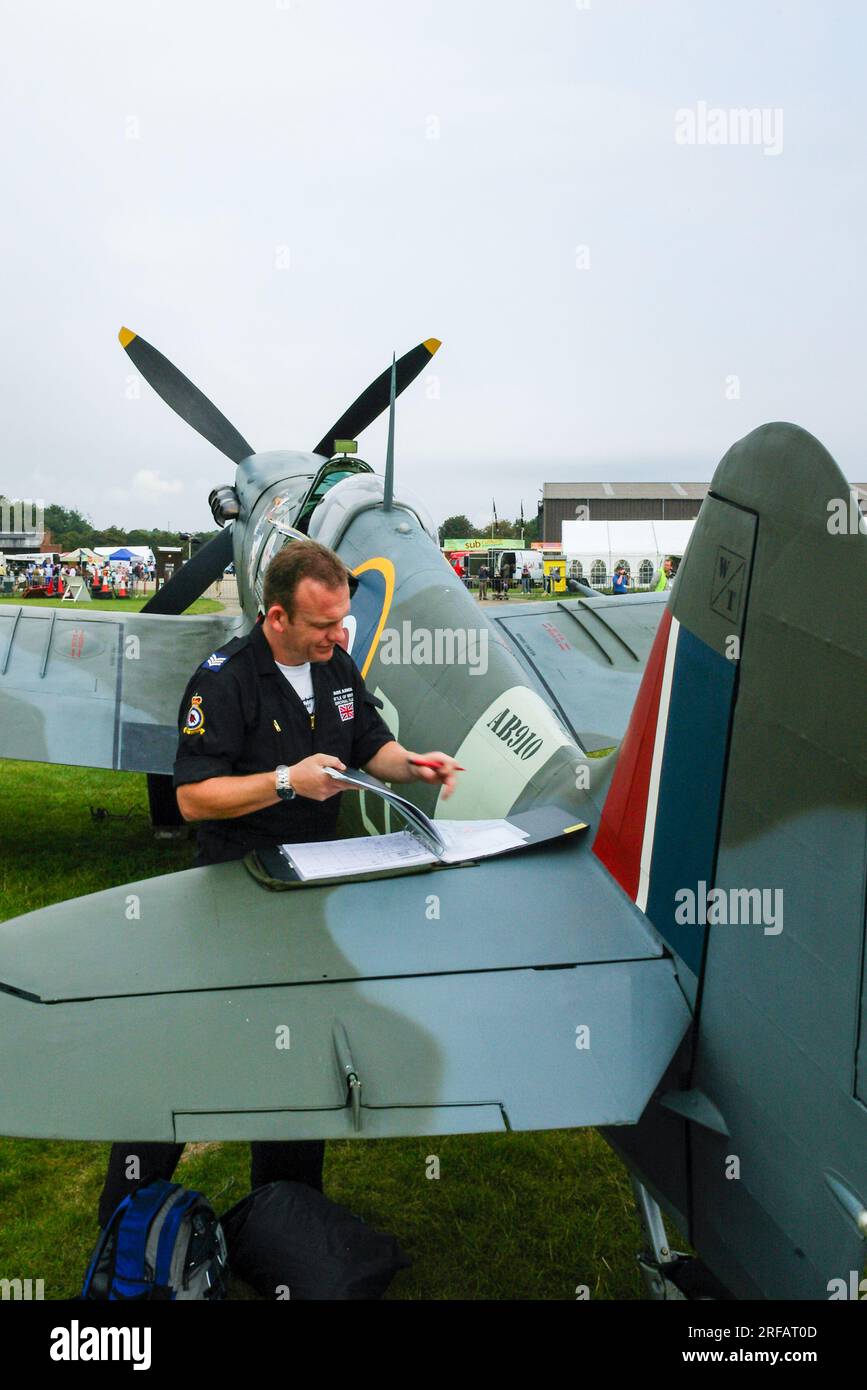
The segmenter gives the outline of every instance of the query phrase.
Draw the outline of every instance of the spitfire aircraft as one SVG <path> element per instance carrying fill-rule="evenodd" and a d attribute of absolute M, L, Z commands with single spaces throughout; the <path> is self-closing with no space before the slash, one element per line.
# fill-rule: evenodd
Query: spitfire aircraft
<path fill-rule="evenodd" d="M 489 618 L 442 559 L 427 508 L 396 482 L 391 450 L 384 479 L 359 460 L 335 455 L 401 393 L 439 346 L 424 342 L 373 383 L 310 453 L 259 453 L 158 351 L 125 329 L 120 342 L 153 389 L 236 465 L 235 478 L 210 495 L 220 532 L 135 615 L 5 607 L 0 614 L 0 756 L 148 773 L 159 815 L 175 754 L 179 697 L 194 666 L 257 619 L 265 568 L 277 550 L 306 534 L 335 549 L 357 579 L 346 642 L 394 734 L 408 747 L 443 747 L 467 769 L 446 809 L 437 789 L 416 783 L 407 791 L 429 814 L 471 820 L 549 812 L 586 828 L 497 858 L 378 880 L 268 890 L 239 862 L 186 870 L 51 906 L 0 926 L 0 1133 L 71 1139 L 200 1140 L 354 1138 L 596 1126 L 629 1167 L 648 1242 L 641 1263 L 651 1297 L 827 1298 L 830 1284 L 862 1269 L 867 1235 L 867 743 L 867 542 L 860 512 L 845 526 L 850 488 L 835 462 L 813 436 L 790 424 L 767 424 L 733 446 L 719 464 L 670 594 L 525 603 Z M 183 616 L 185 609 L 233 560 L 243 615 Z M 417 632 L 452 634 L 445 658 L 413 661 Z M 379 799 L 352 803 L 369 834 L 390 828 Z M 663 1213 L 689 1237 L 696 1259 L 671 1253 Z M 275 1027 L 291 1027 L 291 1049 L 274 1049 Z M 411 651 L 394 660 L 395 635 L 409 633 Z"/>

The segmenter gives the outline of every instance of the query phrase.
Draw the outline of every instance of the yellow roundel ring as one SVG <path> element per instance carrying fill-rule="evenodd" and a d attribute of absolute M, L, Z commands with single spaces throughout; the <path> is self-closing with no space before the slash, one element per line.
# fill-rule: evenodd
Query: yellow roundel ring
<path fill-rule="evenodd" d="M 381 602 L 381 608 L 367 650 L 363 652 L 353 653 L 357 663 L 360 667 L 362 678 L 365 678 L 375 655 L 378 642 L 390 610 L 395 586 L 395 572 L 393 562 L 386 557 L 370 557 L 351 572 L 358 578 L 370 570 L 380 574 L 384 582 L 384 591 Z"/>

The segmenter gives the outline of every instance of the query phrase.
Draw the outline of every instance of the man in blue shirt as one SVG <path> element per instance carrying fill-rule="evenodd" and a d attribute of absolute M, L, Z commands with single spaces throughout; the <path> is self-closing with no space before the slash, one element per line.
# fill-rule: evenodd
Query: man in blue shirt
<path fill-rule="evenodd" d="M 613 581 L 613 591 L 614 595 L 627 593 L 630 581 L 629 575 L 624 565 L 620 564 L 615 569 Z"/>

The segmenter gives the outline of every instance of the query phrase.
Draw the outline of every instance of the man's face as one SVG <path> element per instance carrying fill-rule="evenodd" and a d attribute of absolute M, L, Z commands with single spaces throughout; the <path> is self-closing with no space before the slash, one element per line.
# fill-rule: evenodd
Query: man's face
<path fill-rule="evenodd" d="M 666 575 L 670 576 L 673 568 L 672 561 L 669 559 L 665 559 L 663 567 Z"/>
<path fill-rule="evenodd" d="M 344 621 L 350 610 L 350 596 L 348 583 L 336 588 L 306 576 L 296 587 L 293 617 L 290 619 L 282 607 L 273 604 L 266 617 L 266 636 L 277 660 L 286 665 L 297 665 L 306 662 L 324 662 L 330 660 L 335 646 L 345 642 Z"/>

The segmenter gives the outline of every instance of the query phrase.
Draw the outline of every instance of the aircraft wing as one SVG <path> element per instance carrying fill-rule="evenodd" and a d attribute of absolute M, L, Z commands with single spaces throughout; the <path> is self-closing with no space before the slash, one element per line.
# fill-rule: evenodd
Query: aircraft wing
<path fill-rule="evenodd" d="M 691 1021 L 670 960 L 640 914 L 590 852 L 589 838 L 578 833 L 494 861 L 373 881 L 269 892 L 240 863 L 222 864 L 142 881 L 43 909 L 0 925 L 0 1034 L 4 1041 L 0 1134 L 73 1139 L 197 1140 L 343 1138 L 629 1124 L 637 1121 Z"/>
<path fill-rule="evenodd" d="M 590 753 L 617 745 L 624 736 L 646 661 L 669 594 L 651 593 L 614 598 L 601 597 L 531 603 L 499 604 L 499 611 L 487 610 L 489 617 L 503 634 L 517 659 L 543 686 L 565 724 L 581 747 Z"/>
<path fill-rule="evenodd" d="M 176 749 L 178 705 L 196 660 L 202 661 L 247 625 L 241 616 L 222 614 L 174 617 L 112 611 L 103 613 L 60 608 L 1 605 L 0 610 L 0 758 L 154 773 L 171 773 Z"/>

